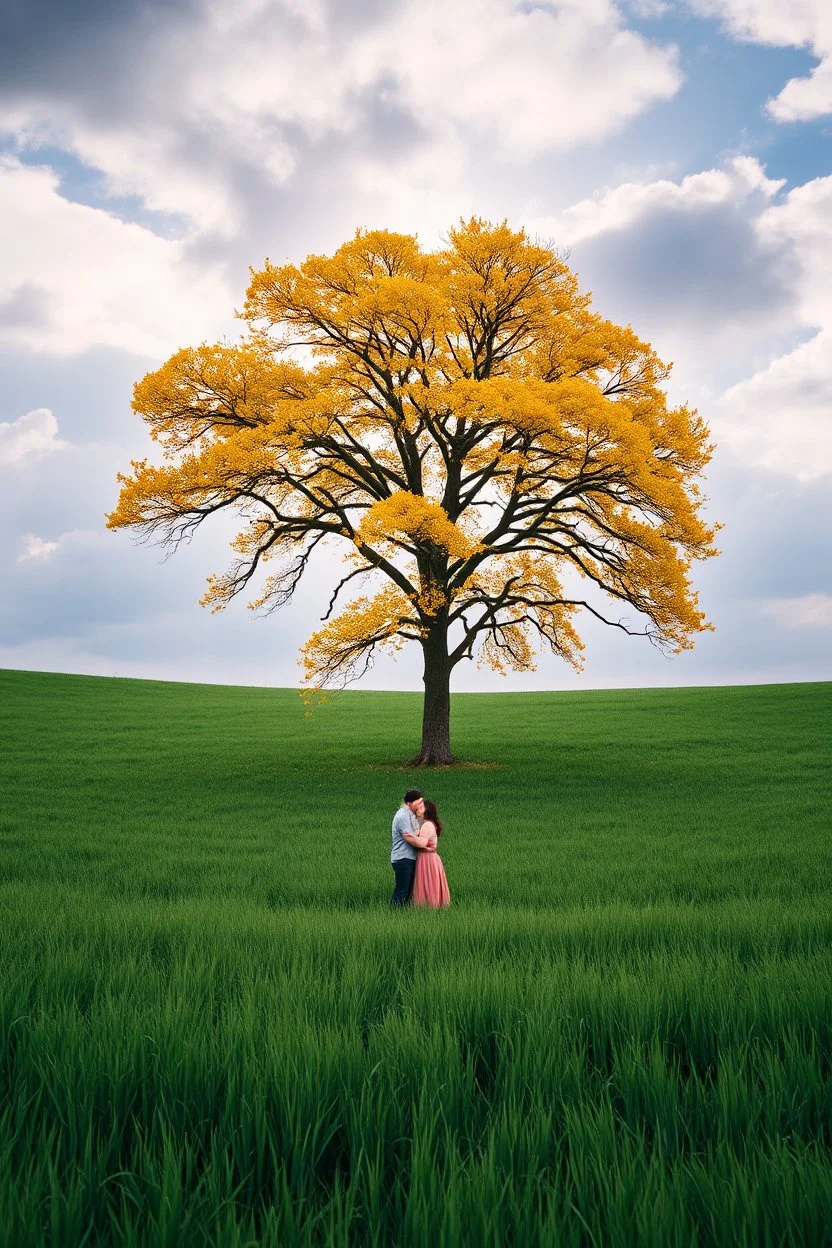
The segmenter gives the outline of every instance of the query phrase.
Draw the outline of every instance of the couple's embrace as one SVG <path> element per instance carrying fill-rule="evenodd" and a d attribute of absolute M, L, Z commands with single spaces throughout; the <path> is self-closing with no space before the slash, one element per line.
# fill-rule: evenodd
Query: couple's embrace
<path fill-rule="evenodd" d="M 435 805 L 418 790 L 410 789 L 404 795 L 403 804 L 394 817 L 392 825 L 391 863 L 396 883 L 390 905 L 395 907 L 410 904 L 436 909 L 450 905 L 450 894 L 443 864 L 437 852 L 437 844 L 443 828 Z"/>

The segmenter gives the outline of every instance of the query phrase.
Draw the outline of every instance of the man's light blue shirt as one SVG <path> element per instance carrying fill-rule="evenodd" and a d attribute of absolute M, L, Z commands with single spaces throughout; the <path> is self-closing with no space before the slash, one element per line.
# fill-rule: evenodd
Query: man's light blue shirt
<path fill-rule="evenodd" d="M 403 839 L 403 833 L 419 834 L 419 824 L 416 817 L 409 807 L 403 805 L 395 814 L 392 824 L 392 836 L 391 863 L 405 859 L 417 859 L 418 850 Z"/>

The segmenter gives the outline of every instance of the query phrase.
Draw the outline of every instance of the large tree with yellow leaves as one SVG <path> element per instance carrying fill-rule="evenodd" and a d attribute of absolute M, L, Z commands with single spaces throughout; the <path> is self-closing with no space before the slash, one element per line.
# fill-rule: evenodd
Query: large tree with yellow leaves
<path fill-rule="evenodd" d="M 269 610 L 287 604 L 318 547 L 331 542 L 344 550 L 344 574 L 334 587 L 323 624 L 303 649 L 308 689 L 342 686 L 366 671 L 376 650 L 414 642 L 422 649 L 425 687 L 422 744 L 414 763 L 450 763 L 450 678 L 460 660 L 477 656 L 497 669 L 530 670 L 538 642 L 578 667 L 583 647 L 573 622 L 580 609 L 676 652 L 687 648 L 707 625 L 689 581 L 691 562 L 716 554 L 696 481 L 712 453 L 705 423 L 688 407 L 669 408 L 662 386 L 670 370 L 634 332 L 599 317 L 562 258 L 519 231 L 473 219 L 451 231 L 446 248 L 425 253 L 411 235 L 360 231 L 330 257 L 312 255 L 302 264 L 254 270 L 243 311 L 249 330 L 242 343 L 182 349 L 135 387 L 134 406 L 165 450 L 166 466 L 133 462 L 109 527 L 129 527 L 175 545 L 213 514 L 230 508 L 243 520 L 232 568 L 209 580 L 204 603 L 220 610 L 266 565 L 253 606 Z M 640 628 L 613 617 L 616 603 L 640 614 Z M 347 586 L 360 593 L 335 617 L 336 602 Z"/>

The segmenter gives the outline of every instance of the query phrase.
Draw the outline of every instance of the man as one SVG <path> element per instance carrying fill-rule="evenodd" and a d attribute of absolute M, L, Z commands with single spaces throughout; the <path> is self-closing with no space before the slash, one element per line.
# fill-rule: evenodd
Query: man
<path fill-rule="evenodd" d="M 406 905 L 410 900 L 418 851 L 412 843 L 412 838 L 418 835 L 420 826 L 419 817 L 424 808 L 423 794 L 419 790 L 409 789 L 404 795 L 403 804 L 394 817 L 392 825 L 392 838 L 391 861 L 395 879 L 395 885 L 390 904 L 395 907 Z"/>

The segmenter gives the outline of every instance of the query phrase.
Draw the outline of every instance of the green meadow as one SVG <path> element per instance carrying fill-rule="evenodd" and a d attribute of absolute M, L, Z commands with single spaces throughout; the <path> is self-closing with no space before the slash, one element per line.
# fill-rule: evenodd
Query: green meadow
<path fill-rule="evenodd" d="M 0 671 L 0 1242 L 10 1245 L 269 1245 L 674 1246 L 832 1244 L 832 850 L 830 837 L 832 685 L 455 696 L 452 732 L 460 767 L 415 774 L 401 764 L 417 748 L 421 708 L 418 695 L 349 692 L 307 717 L 297 693 Z M 454 901 L 447 913 L 390 912 L 389 823 L 405 788 L 416 783 L 436 800 L 447 827 L 440 844 Z"/>

